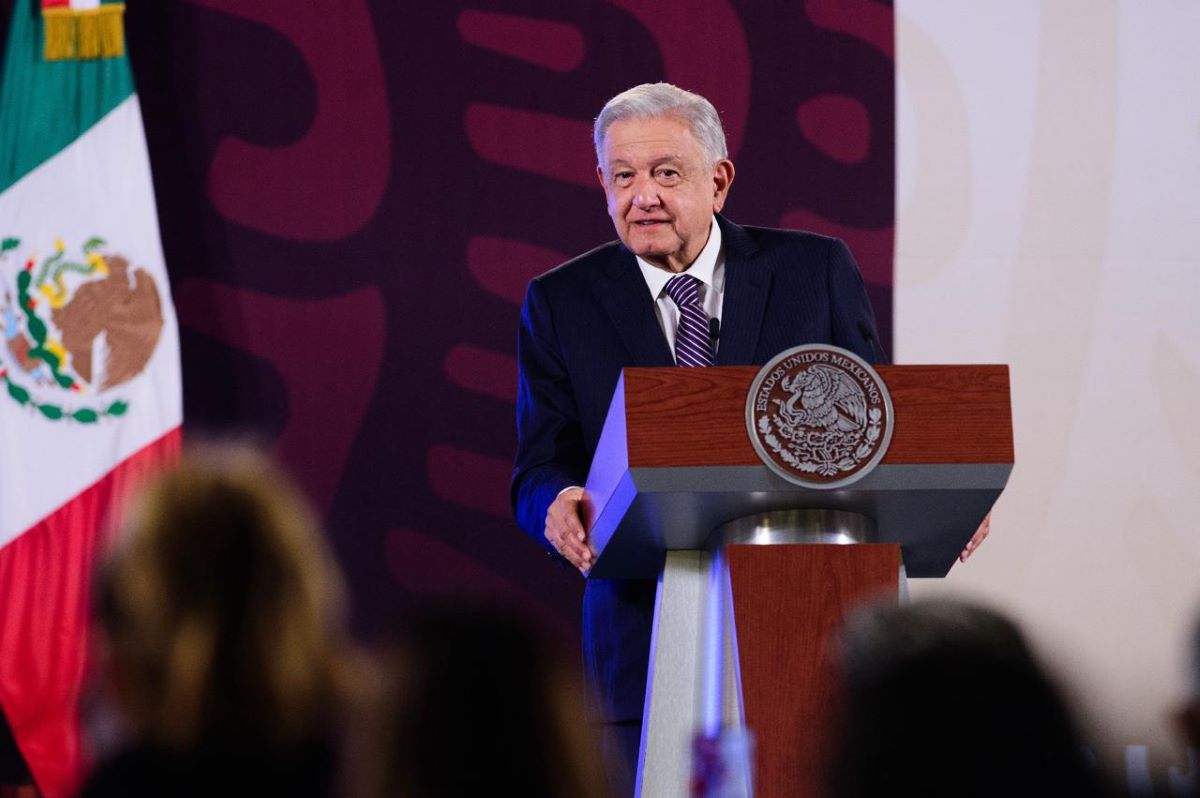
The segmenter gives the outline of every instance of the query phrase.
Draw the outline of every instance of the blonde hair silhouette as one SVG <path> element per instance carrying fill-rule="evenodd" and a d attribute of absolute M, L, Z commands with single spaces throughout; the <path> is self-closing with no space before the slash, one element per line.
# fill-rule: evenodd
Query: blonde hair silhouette
<path fill-rule="evenodd" d="M 150 484 L 132 509 L 121 538 L 97 579 L 97 616 L 107 647 L 115 695 L 137 739 L 158 745 L 189 747 L 216 740 L 250 740 L 278 747 L 324 735 L 345 684 L 343 660 L 343 585 L 307 504 L 267 459 L 246 447 L 222 447 L 191 451 L 178 467 Z"/>

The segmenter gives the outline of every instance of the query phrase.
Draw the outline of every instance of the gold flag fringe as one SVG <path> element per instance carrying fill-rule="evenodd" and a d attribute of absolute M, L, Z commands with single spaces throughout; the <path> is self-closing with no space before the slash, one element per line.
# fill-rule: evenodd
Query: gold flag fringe
<path fill-rule="evenodd" d="M 71 60 L 89 60 L 126 55 L 123 22 L 124 3 L 111 3 L 90 9 L 78 10 L 62 7 L 43 9 L 45 40 L 44 58 L 48 61 Z"/>

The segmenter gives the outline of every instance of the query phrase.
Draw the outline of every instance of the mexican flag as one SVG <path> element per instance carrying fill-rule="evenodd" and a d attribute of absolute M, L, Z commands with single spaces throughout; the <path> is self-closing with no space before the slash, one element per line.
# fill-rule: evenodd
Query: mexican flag
<path fill-rule="evenodd" d="M 89 650 L 87 630 L 91 573 L 113 517 L 131 486 L 178 456 L 182 413 L 178 337 L 161 246 L 141 115 L 124 46 L 120 4 L 90 0 L 15 0 L 0 79 L 0 640 L 0 707 L 42 793 L 53 798 L 73 792 L 85 761 L 77 714 Z"/>

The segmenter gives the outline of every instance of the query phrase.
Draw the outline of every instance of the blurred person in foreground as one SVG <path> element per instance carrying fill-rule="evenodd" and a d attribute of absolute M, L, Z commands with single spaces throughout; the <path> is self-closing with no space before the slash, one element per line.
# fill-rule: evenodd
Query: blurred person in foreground
<path fill-rule="evenodd" d="M 1190 695 L 1177 712 L 1175 720 L 1187 749 L 1186 753 L 1190 764 L 1192 795 L 1200 796 L 1200 779 L 1196 764 L 1200 759 L 1200 615 L 1198 615 L 1191 633 L 1188 668 L 1191 678 Z"/>
<path fill-rule="evenodd" d="M 511 795 L 526 798 L 604 798 L 606 791 L 589 725 L 584 719 L 578 669 L 531 624 L 512 611 L 467 604 L 442 604 L 416 608 L 403 618 L 380 652 L 376 693 L 350 746 L 356 754 L 349 793 L 357 798 L 472 798 L 485 795 Z"/>
<path fill-rule="evenodd" d="M 101 761 L 85 784 L 82 796 L 253 795 L 325 796 L 334 784 L 337 751 L 334 738 L 347 685 L 342 620 L 343 587 L 312 514 L 296 492 L 265 459 L 246 449 L 215 449 L 187 456 L 179 467 L 151 484 L 135 504 L 116 547 L 98 574 L 95 607 L 105 688 L 124 737 L 115 754 Z"/>
<path fill-rule="evenodd" d="M 1037 661 L 1016 625 L 997 613 L 973 604 L 949 600 L 930 600 L 903 606 L 870 606 L 851 617 L 842 633 L 837 669 L 842 679 L 841 715 L 836 731 L 829 786 L 830 798 L 904 795 L 967 798 L 1026 796 L 1098 796 L 1110 794 L 1061 695 Z"/>

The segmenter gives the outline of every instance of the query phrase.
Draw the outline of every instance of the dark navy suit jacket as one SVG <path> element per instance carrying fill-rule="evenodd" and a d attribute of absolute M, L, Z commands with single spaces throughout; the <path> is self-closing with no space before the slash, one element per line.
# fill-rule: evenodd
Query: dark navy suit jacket
<path fill-rule="evenodd" d="M 510 495 L 519 525 L 542 545 L 548 546 L 543 534 L 546 511 L 562 488 L 584 484 L 620 372 L 630 366 L 674 366 L 674 360 L 658 322 L 652 298 L 633 254 L 616 241 L 574 259 L 530 281 L 523 307 L 518 340 L 519 384 L 517 407 L 518 444 Z M 761 365 L 784 349 L 807 343 L 830 343 L 853 351 L 871 363 L 883 362 L 873 314 L 858 268 L 842 241 L 809 233 L 738 226 L 718 215 L 725 253 L 725 286 L 717 358 L 717 365 Z M 583 628 L 586 671 L 605 721 L 641 721 L 655 589 L 655 582 L 590 579 L 585 588 Z"/>

